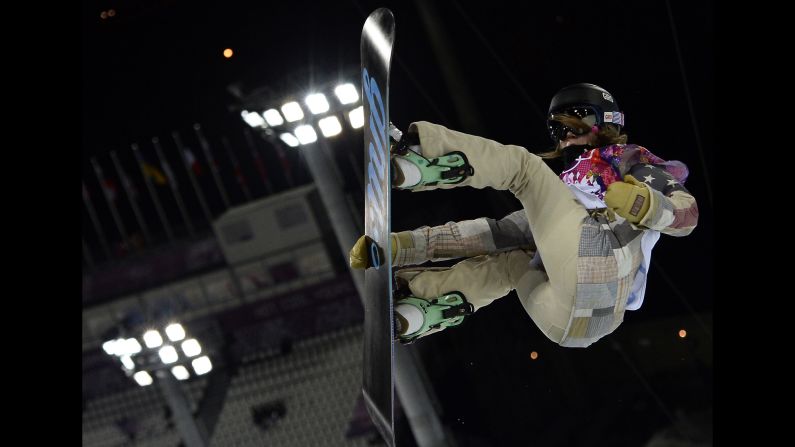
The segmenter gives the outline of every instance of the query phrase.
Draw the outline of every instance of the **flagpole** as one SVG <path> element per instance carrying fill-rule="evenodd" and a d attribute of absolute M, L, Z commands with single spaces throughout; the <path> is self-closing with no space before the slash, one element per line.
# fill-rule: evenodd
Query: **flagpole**
<path fill-rule="evenodd" d="M 178 207 L 183 218 L 190 236 L 194 238 L 195 234 L 190 218 L 187 213 L 177 185 L 176 180 L 168 162 L 163 155 L 161 146 L 158 137 L 153 137 L 152 142 L 154 146 L 162 167 L 166 170 L 166 174 L 173 194 L 177 203 Z"/>
<path fill-rule="evenodd" d="M 282 144 L 272 144 L 276 151 L 281 163 L 283 172 L 286 179 L 288 183 L 288 187 L 291 188 L 293 187 L 294 183 L 290 166 L 285 153 L 281 145 Z"/>
<path fill-rule="evenodd" d="M 115 150 L 111 150 L 110 155 L 117 173 L 121 179 L 121 182 L 124 189 L 130 200 L 131 207 L 138 223 L 144 234 L 147 245 L 151 247 L 153 244 L 148 228 L 137 204 L 135 199 L 135 195 L 132 189 L 132 185 L 130 180 L 121 166 Z"/>
<path fill-rule="evenodd" d="M 129 237 L 121 219 L 115 206 L 114 199 L 110 197 L 105 180 L 103 171 L 95 158 L 92 156 L 91 161 L 96 176 L 101 186 L 107 203 L 110 209 L 113 219 L 122 238 L 122 246 L 125 246 L 129 242 Z"/>
<path fill-rule="evenodd" d="M 83 199 L 86 205 L 88 213 L 96 232 L 97 232 L 102 247 L 109 261 L 112 257 L 106 237 L 98 219 L 96 212 L 87 190 L 85 183 L 82 184 L 83 190 Z"/>
<path fill-rule="evenodd" d="M 89 248 L 85 241 L 84 237 L 82 240 L 84 258 L 90 268 L 94 268 L 94 262 L 92 256 L 91 256 Z"/>
<path fill-rule="evenodd" d="M 139 152 L 139 148 L 136 143 L 132 143 L 131 146 L 133 152 L 143 176 L 146 186 L 154 203 L 156 211 L 166 231 L 168 239 L 172 244 L 174 241 L 174 236 L 171 228 L 159 199 L 144 166 L 143 158 Z"/>
<path fill-rule="evenodd" d="M 206 158 L 210 167 L 210 170 L 220 193 L 226 209 L 230 209 L 230 202 L 226 191 L 223 185 L 214 159 L 211 153 L 208 141 L 204 136 L 199 123 L 195 123 L 193 127 Z"/>
<path fill-rule="evenodd" d="M 177 147 L 183 161 L 183 164 L 189 176 L 192 185 L 197 195 L 200 205 L 210 227 L 212 228 L 212 216 L 208 206 L 193 172 L 185 155 L 185 147 L 182 142 L 180 135 L 177 131 L 172 131 L 171 135 L 176 144 Z"/>
<path fill-rule="evenodd" d="M 257 149 L 250 132 L 248 129 L 244 129 L 244 136 L 253 158 L 258 171 L 262 180 L 265 185 L 269 195 L 273 194 L 273 189 L 271 184 L 267 176 L 267 171 L 264 165 L 261 155 Z"/>
<path fill-rule="evenodd" d="M 172 131 L 172 136 L 179 150 L 182 154 L 185 167 L 198 196 L 211 230 L 213 226 L 213 220 L 208 206 L 201 192 L 200 186 L 193 172 L 186 156 L 185 146 L 182 142 L 179 131 Z M 209 146 L 201 133 L 200 125 L 198 123 L 194 125 L 194 129 L 205 153 L 207 159 L 215 178 L 227 208 L 229 208 L 229 203 L 225 191 L 220 183 L 220 179 L 217 175 L 217 170 L 215 170 L 214 161 L 209 151 Z M 243 303 L 244 296 L 243 289 L 238 276 L 232 266 L 227 266 L 235 292 L 236 297 Z"/>
<path fill-rule="evenodd" d="M 353 173 L 354 171 L 360 187 L 359 191 L 364 191 L 365 189 L 363 177 L 363 171 L 361 167 L 363 164 L 356 159 L 353 151 L 345 151 L 348 157 L 349 162 L 353 168 Z"/>
<path fill-rule="evenodd" d="M 242 169 L 240 164 L 232 149 L 228 139 L 224 136 L 220 139 L 222 140 L 222 144 L 226 150 L 235 170 L 235 175 L 236 179 L 242 190 L 246 199 L 246 202 L 250 202 L 252 200 L 250 192 L 246 184 L 245 179 L 243 175 Z"/>

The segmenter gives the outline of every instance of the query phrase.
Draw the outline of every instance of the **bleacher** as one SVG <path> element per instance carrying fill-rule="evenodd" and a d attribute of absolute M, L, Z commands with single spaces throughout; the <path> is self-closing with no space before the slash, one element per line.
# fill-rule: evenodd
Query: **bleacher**
<path fill-rule="evenodd" d="M 176 446 L 180 441 L 180 435 L 173 426 L 169 425 L 168 407 L 158 388 L 153 386 L 141 387 L 136 386 L 127 390 L 88 401 L 82 416 L 83 447 L 128 446 L 150 446 L 155 447 Z M 207 380 L 204 376 L 182 384 L 191 409 L 195 411 L 203 395 Z"/>
<path fill-rule="evenodd" d="M 208 446 L 366 446 L 368 437 L 345 438 L 361 390 L 362 326 L 356 325 L 295 342 L 290 350 L 280 355 L 269 352 L 252 353 L 244 358 L 229 385 L 223 407 L 208 442 Z M 83 447 L 127 446 L 178 447 L 181 439 L 168 414 L 168 406 L 156 385 L 134 388 L 88 401 L 83 414 Z M 196 413 L 207 384 L 207 376 L 181 383 L 192 411 Z M 282 409 L 282 414 L 266 415 L 257 422 L 254 415 L 256 409 L 270 406 Z"/>
<path fill-rule="evenodd" d="M 346 439 L 345 435 L 357 398 L 361 392 L 362 326 L 358 325 L 295 343 L 288 355 L 259 359 L 252 355 L 251 363 L 241 366 L 237 375 L 232 380 L 223 409 L 210 442 L 210 446 L 297 446 L 367 446 L 366 437 Z M 265 427 L 255 423 L 252 410 L 259 406 L 283 401 L 285 411 L 284 416 Z"/>

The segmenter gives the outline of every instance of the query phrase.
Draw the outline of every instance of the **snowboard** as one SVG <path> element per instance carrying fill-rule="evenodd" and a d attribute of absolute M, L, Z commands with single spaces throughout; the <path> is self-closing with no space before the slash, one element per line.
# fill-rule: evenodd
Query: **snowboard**
<path fill-rule="evenodd" d="M 391 200 L 389 102 L 388 94 L 390 65 L 395 35 L 395 21 L 392 12 L 385 8 L 379 8 L 371 13 L 366 20 L 363 28 L 360 47 L 361 56 L 362 96 L 364 114 L 365 224 L 365 235 L 369 237 L 368 249 L 372 266 L 365 271 L 363 376 L 362 391 L 367 410 L 373 422 L 386 442 L 391 447 L 395 446 L 394 431 L 395 401 L 394 385 L 395 357 L 393 341 L 394 332 L 390 236 L 391 232 Z"/>

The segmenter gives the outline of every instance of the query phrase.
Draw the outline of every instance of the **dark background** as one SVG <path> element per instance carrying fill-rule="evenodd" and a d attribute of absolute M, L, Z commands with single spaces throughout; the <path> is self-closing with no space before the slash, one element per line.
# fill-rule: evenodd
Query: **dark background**
<path fill-rule="evenodd" d="M 108 151 L 115 150 L 130 163 L 129 145 L 200 122 L 210 137 L 239 135 L 246 126 L 238 112 L 259 89 L 274 97 L 286 96 L 331 79 L 357 79 L 361 27 L 369 11 L 387 5 L 397 17 L 397 37 L 391 73 L 390 120 L 405 129 L 411 121 L 425 120 L 541 153 L 550 147 L 543 120 L 550 98 L 560 87 L 577 82 L 591 82 L 610 90 L 625 113 L 628 138 L 663 158 L 681 160 L 691 169 L 686 186 L 699 202 L 700 224 L 686 239 L 663 236 L 655 249 L 643 308 L 626 314 L 624 326 L 587 350 L 561 349 L 543 337 L 521 308 L 514 294 L 491 305 L 458 329 L 446 331 L 415 345 L 422 355 L 443 408 L 443 420 L 472 445 L 641 445 L 666 427 L 681 427 L 683 419 L 711 433 L 712 409 L 713 210 L 714 140 L 715 16 L 712 2 L 564 2 L 448 1 L 420 2 L 312 1 L 266 2 L 240 1 L 206 4 L 176 0 L 170 1 L 88 1 L 83 5 L 82 62 L 82 130 L 83 176 L 90 191 L 99 192 L 88 162 L 90 156 L 108 164 Z M 393 194 L 394 231 L 483 216 L 499 218 L 520 206 L 508 193 L 463 189 L 415 194 L 399 191 Z M 332 149 L 352 191 L 358 187 L 347 150 L 361 157 L 361 133 L 349 132 L 335 141 Z M 310 181 L 296 150 L 289 155 L 294 183 Z M 277 191 L 289 188 L 289 181 L 275 161 L 268 166 Z M 83 232 L 97 258 L 101 256 L 84 217 Z M 117 15 L 102 20 L 99 13 L 113 7 Z M 235 56 L 225 60 L 220 53 L 229 46 Z M 675 333 L 686 326 L 689 336 L 681 340 Z M 692 431 L 682 437 L 694 441 L 701 436 Z M 530 361 L 531 350 L 539 353 L 538 361 Z M 211 208 L 221 206 L 211 196 Z"/>

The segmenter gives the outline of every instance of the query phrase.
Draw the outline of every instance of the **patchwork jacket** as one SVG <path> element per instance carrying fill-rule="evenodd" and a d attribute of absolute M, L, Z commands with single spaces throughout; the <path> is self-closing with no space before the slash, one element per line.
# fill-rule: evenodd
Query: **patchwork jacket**
<path fill-rule="evenodd" d="M 560 176 L 586 207 L 595 210 L 584 221 L 580 241 L 577 293 L 569 324 L 560 345 L 572 347 L 585 347 L 613 331 L 622 322 L 625 310 L 636 310 L 642 303 L 651 248 L 661 233 L 673 236 L 685 236 L 691 233 L 697 224 L 698 210 L 695 198 L 682 186 L 688 175 L 687 167 L 682 162 L 661 160 L 641 145 L 619 144 L 586 151 Z M 521 249 L 536 250 L 524 210 L 518 210 L 499 220 L 483 218 L 459 222 L 449 222 L 440 226 L 419 228 L 410 232 L 415 247 L 397 247 L 395 266 L 408 265 Z M 598 210 L 608 186 L 613 182 L 622 180 L 627 173 L 644 183 L 651 193 L 650 211 L 637 226 L 618 216 L 610 216 Z"/>

